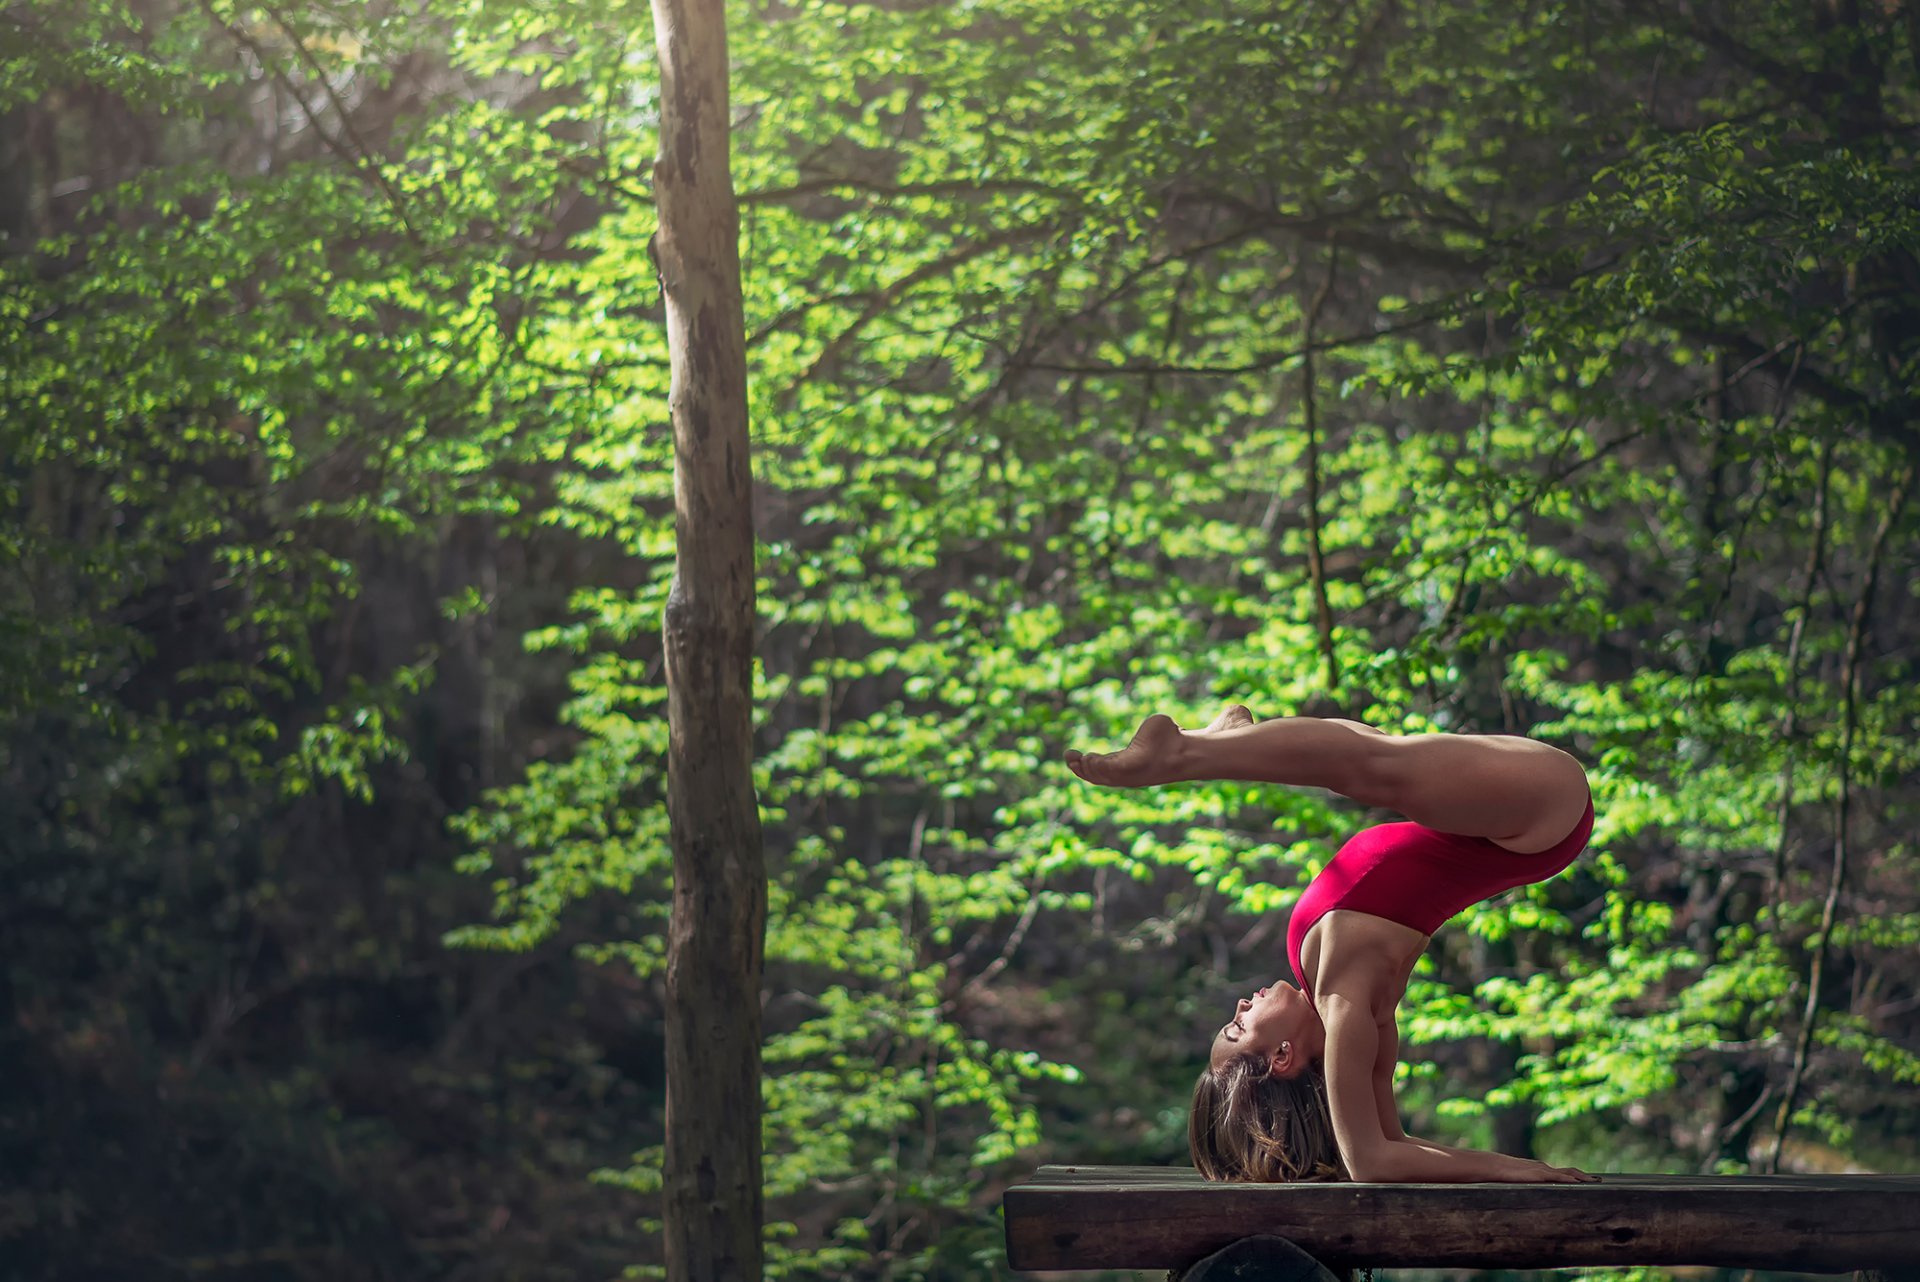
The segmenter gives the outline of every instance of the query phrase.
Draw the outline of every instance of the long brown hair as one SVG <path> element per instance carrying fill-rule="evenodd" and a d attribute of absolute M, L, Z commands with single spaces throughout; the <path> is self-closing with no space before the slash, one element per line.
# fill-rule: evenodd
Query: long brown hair
<path fill-rule="evenodd" d="M 1204 1069 L 1195 1085 L 1189 1120 L 1189 1149 L 1194 1167 L 1208 1180 L 1248 1182 L 1279 1182 L 1341 1180 L 1349 1178 L 1335 1142 L 1323 1071 L 1316 1063 L 1290 1079 L 1272 1073 L 1270 1060 L 1261 1055 L 1239 1055 L 1218 1070 Z"/>

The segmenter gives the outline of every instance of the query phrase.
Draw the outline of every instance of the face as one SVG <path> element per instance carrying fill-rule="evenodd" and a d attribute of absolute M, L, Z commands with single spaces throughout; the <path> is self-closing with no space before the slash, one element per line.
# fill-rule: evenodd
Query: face
<path fill-rule="evenodd" d="M 1211 1063 L 1216 1069 L 1235 1055 L 1256 1054 L 1270 1057 L 1280 1049 L 1282 1042 L 1294 1039 L 1302 1025 L 1306 998 L 1296 986 L 1279 981 L 1237 1001 L 1229 1021 L 1216 1035 L 1211 1052 Z"/>

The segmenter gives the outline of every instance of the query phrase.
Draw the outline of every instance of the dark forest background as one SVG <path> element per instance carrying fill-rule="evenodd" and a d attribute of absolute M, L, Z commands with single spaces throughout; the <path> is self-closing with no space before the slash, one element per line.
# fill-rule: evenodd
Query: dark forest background
<path fill-rule="evenodd" d="M 975 1279 L 1002 1274 L 998 1192 L 1040 1161 L 1183 1162 L 1185 1095 L 1228 1000 L 1280 975 L 1286 905 L 1365 814 L 1319 795 L 1232 784 L 1096 793 L 1058 763 L 1064 747 L 1109 745 L 1152 709 L 1204 723 L 1226 702 L 1418 730 L 1534 733 L 1588 762 L 1601 815 L 1593 852 L 1561 879 L 1471 912 L 1437 938 L 1403 1008 L 1410 1125 L 1597 1170 L 1913 1170 L 1920 1150 L 1920 910 L 1915 465 L 1920 459 L 1920 6 L 1909 0 L 1526 3 L 745 0 L 729 7 L 760 549 L 757 768 L 772 879 L 765 1006 L 770 1269 L 780 1277 Z M 605 0 L 9 0 L 0 30 L 0 1276 L 65 1279 L 582 1279 L 656 1266 L 666 849 L 660 616 L 672 559 L 666 339 L 648 247 L 657 78 L 647 6 Z"/>

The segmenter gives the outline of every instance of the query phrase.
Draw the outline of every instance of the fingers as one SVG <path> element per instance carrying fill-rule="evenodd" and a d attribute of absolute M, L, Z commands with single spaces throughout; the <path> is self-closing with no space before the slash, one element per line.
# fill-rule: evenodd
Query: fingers
<path fill-rule="evenodd" d="M 1600 1177 L 1572 1167 L 1555 1167 L 1535 1160 L 1530 1171 L 1531 1182 L 1565 1184 L 1580 1184 L 1600 1182 Z"/>
<path fill-rule="evenodd" d="M 1583 1171 L 1577 1168 L 1548 1168 L 1555 1174 L 1551 1182 L 1564 1183 L 1595 1183 L 1600 1182 L 1600 1177 Z"/>

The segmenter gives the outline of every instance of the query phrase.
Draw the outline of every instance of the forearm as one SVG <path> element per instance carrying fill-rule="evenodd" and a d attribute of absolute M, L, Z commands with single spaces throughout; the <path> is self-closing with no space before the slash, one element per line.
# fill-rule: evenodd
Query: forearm
<path fill-rule="evenodd" d="M 1427 1183 L 1483 1182 L 1540 1182 L 1543 1171 L 1542 1163 L 1503 1154 L 1451 1147 L 1409 1137 L 1381 1144 L 1359 1162 L 1349 1164 L 1353 1179 L 1364 1182 Z"/>
<path fill-rule="evenodd" d="M 1404 1142 L 1420 1145 L 1427 1148 L 1435 1149 L 1455 1154 L 1471 1154 L 1477 1156 L 1485 1156 L 1492 1155 L 1480 1150 L 1468 1149 L 1438 1141 L 1416 1136 L 1402 1134 L 1402 1138 Z"/>

